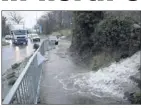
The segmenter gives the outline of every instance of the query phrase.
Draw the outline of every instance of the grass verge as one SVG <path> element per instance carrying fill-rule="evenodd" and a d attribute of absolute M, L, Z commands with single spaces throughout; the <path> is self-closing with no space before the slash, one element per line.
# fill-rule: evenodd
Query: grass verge
<path fill-rule="evenodd" d="M 108 66 L 113 62 L 115 61 L 115 57 L 113 57 L 113 55 L 105 52 L 101 52 L 103 53 L 98 54 L 94 56 L 93 56 L 91 64 L 92 70 L 98 70 L 100 68 Z"/>

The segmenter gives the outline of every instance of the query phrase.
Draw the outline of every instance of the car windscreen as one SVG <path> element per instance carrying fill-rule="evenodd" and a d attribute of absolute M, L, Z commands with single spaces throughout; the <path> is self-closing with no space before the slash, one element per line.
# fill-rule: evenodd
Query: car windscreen
<path fill-rule="evenodd" d="M 27 31 L 25 30 L 15 30 L 12 32 L 16 35 L 26 35 L 27 33 Z"/>

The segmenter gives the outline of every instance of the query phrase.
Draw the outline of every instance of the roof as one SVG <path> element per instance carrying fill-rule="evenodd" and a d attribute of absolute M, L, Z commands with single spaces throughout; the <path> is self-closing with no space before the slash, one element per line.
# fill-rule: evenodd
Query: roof
<path fill-rule="evenodd" d="M 23 24 L 19 24 L 15 25 L 12 25 L 12 30 L 20 30 L 18 29 L 22 30 L 25 29 Z"/>

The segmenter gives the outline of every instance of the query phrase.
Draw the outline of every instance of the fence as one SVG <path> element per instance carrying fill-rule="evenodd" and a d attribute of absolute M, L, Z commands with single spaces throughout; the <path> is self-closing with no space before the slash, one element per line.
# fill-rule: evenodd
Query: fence
<path fill-rule="evenodd" d="M 39 48 L 33 55 L 30 59 L 23 71 L 22 71 L 20 75 L 13 86 L 10 90 L 6 97 L 5 98 L 3 102 L 3 104 L 37 104 L 38 99 L 39 95 L 39 91 L 41 75 L 42 71 L 42 64 L 40 65 L 38 65 L 37 57 L 37 53 L 39 52 L 43 55 L 46 53 L 44 52 L 48 50 L 49 42 L 50 41 L 46 40 L 45 41 L 44 40 Z"/>

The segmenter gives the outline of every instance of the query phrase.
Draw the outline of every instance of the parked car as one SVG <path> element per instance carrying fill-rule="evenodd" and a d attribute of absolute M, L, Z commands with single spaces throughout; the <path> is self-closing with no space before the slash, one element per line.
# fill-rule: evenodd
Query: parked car
<path fill-rule="evenodd" d="M 39 38 L 38 34 L 30 34 L 30 39 L 34 42 L 40 42 L 40 36 Z"/>
<path fill-rule="evenodd" d="M 56 45 L 58 45 L 58 38 L 55 36 L 50 36 L 49 38 L 50 42 L 51 42 Z"/>
<path fill-rule="evenodd" d="M 8 40 L 12 39 L 11 35 L 7 35 L 6 34 L 5 39 Z"/>

